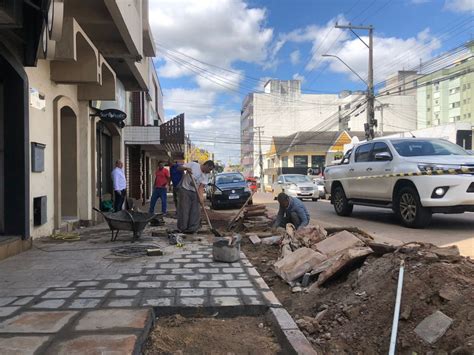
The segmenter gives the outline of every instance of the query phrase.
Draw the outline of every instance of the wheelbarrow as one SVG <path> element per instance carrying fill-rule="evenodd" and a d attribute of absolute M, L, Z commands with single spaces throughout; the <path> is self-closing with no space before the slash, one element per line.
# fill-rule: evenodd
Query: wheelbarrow
<path fill-rule="evenodd" d="M 132 242 L 136 241 L 141 235 L 144 229 L 150 221 L 156 217 L 155 214 L 132 211 L 123 210 L 116 212 L 103 212 L 93 206 L 93 210 L 94 210 L 102 215 L 107 223 L 110 229 L 112 234 L 111 241 L 116 241 L 119 231 L 132 231 L 133 235 Z"/>

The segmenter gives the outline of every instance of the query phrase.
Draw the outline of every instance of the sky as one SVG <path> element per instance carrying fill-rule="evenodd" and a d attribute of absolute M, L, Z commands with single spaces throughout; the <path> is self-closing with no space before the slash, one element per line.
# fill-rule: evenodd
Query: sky
<path fill-rule="evenodd" d="M 149 18 L 157 48 L 155 65 L 163 92 L 166 120 L 184 112 L 186 131 L 196 145 L 215 153 L 217 161 L 237 163 L 240 158 L 240 112 L 243 100 L 248 93 L 262 91 L 264 82 L 271 78 L 285 80 L 302 79 L 302 91 L 308 93 L 338 93 L 343 90 L 364 90 L 364 84 L 339 61 L 322 57 L 322 53 L 338 55 L 363 78 L 367 77 L 367 47 L 349 31 L 334 28 L 335 24 L 373 25 L 374 29 L 374 82 L 379 83 L 398 70 L 411 69 L 473 39 L 474 0 L 236 0 L 149 0 Z M 356 31 L 366 41 L 367 31 Z"/>

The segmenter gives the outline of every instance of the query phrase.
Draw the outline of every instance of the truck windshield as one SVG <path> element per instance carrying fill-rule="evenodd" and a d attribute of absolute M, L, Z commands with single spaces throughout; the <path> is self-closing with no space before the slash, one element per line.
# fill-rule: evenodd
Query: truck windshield
<path fill-rule="evenodd" d="M 243 182 L 244 180 L 243 176 L 240 174 L 229 174 L 225 175 L 217 176 L 216 180 L 216 184 L 229 184 L 234 183 Z"/>
<path fill-rule="evenodd" d="M 469 155 L 466 151 L 457 145 L 447 141 L 441 140 L 396 140 L 391 142 L 392 143 L 397 152 L 402 156 L 406 157 L 419 156 L 431 156 L 454 155 Z"/>

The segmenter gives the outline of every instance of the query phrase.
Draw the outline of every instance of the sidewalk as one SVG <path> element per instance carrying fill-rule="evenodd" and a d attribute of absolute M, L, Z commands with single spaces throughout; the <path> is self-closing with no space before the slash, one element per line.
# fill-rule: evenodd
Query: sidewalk
<path fill-rule="evenodd" d="M 175 219 L 165 218 L 166 227 L 147 227 L 139 243 L 131 244 L 131 233 L 120 232 L 117 242 L 110 242 L 110 232 L 106 224 L 79 230 L 81 241 L 71 242 L 60 242 L 47 238 L 35 239 L 33 249 L 0 262 L 0 353 L 49 353 L 68 354 L 73 349 L 79 353 L 109 351 L 126 354 L 135 352 L 139 350 L 153 321 L 153 306 L 174 309 L 190 307 L 238 307 L 279 305 L 278 301 L 243 254 L 240 262 L 229 264 L 212 262 L 211 234 L 200 234 L 192 240 L 186 239 L 184 248 L 168 245 L 165 228 L 175 228 Z M 111 247 L 150 244 L 160 247 L 164 256 L 130 258 L 117 257 L 110 254 Z"/>

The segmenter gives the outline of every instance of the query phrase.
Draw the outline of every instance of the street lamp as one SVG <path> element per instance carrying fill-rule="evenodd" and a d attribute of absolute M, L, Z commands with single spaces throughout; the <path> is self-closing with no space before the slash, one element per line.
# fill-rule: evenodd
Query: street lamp
<path fill-rule="evenodd" d="M 341 62 L 354 74 L 368 87 L 369 87 L 369 84 L 356 72 L 346 63 L 339 57 L 335 55 L 327 54 L 323 54 L 322 57 L 332 57 L 337 59 Z"/>

